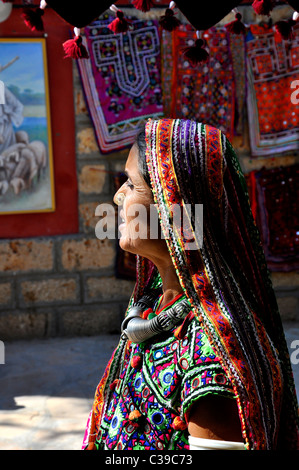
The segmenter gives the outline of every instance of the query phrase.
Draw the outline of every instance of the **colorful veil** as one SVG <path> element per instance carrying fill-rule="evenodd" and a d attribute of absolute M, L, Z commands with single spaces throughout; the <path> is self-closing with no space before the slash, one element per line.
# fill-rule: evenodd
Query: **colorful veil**
<path fill-rule="evenodd" d="M 231 144 L 221 132 L 213 127 L 192 121 L 175 119 L 148 120 L 146 127 L 146 158 L 153 194 L 164 236 L 181 285 L 192 306 L 195 316 L 202 324 L 206 333 L 221 359 L 222 365 L 232 382 L 237 401 L 244 440 L 247 449 L 298 449 L 298 405 L 288 351 L 276 299 L 269 276 L 258 231 L 252 216 L 245 180 L 237 158 Z M 96 434 L 109 392 L 109 384 L 116 377 L 119 360 L 125 347 L 121 342 L 114 354 L 96 391 L 90 435 Z M 147 259 L 137 256 L 137 281 L 128 307 L 142 296 L 143 292 L 159 281 L 159 275 L 155 267 Z M 197 233 L 198 222 L 195 215 L 186 209 L 202 204 L 203 213 L 201 230 Z M 173 205 L 181 207 L 185 227 L 175 225 L 172 210 Z M 189 249 L 188 240 L 194 240 L 197 248 Z"/>

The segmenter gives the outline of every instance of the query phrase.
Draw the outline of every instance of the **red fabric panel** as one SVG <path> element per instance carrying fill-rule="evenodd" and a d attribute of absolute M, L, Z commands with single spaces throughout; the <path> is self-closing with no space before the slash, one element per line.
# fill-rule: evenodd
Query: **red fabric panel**
<path fill-rule="evenodd" d="M 72 59 L 65 59 L 62 44 L 70 36 L 70 26 L 61 19 L 50 9 L 45 12 L 43 19 L 45 31 L 48 35 L 46 42 L 49 82 L 50 103 L 54 172 L 54 179 L 56 206 L 55 212 L 44 213 L 0 215 L 0 238 L 14 238 L 65 234 L 78 232 L 78 207 L 76 161 L 75 140 L 75 125 L 73 95 L 72 68 Z M 18 8 L 13 10 L 9 19 L 0 24 L 0 34 L 1 38 L 10 37 L 20 38 L 29 37 L 43 37 L 43 33 L 33 32 L 25 25 L 21 15 L 21 10 Z"/>

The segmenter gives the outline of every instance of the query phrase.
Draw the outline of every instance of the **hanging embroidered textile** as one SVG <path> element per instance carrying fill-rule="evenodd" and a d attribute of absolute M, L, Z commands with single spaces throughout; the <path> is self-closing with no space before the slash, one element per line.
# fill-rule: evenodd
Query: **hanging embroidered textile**
<path fill-rule="evenodd" d="M 163 100 L 163 108 L 165 116 L 171 116 L 172 96 L 172 82 L 174 73 L 173 64 L 173 37 L 173 33 L 164 30 L 162 31 L 161 50 L 161 57 L 162 65 L 161 63 L 162 71 L 161 76 L 162 80 Z"/>
<path fill-rule="evenodd" d="M 232 62 L 234 76 L 235 88 L 235 108 L 234 131 L 234 135 L 241 136 L 244 134 L 244 123 L 246 115 L 246 74 L 245 70 L 246 68 L 246 61 L 245 34 L 228 34 L 229 42 L 229 49 Z"/>
<path fill-rule="evenodd" d="M 101 152 L 106 153 L 124 148 L 133 143 L 138 130 L 146 121 L 147 117 L 156 117 L 161 116 L 163 112 L 160 70 L 161 66 L 160 47 L 160 41 L 158 21 L 143 21 L 136 19 L 131 19 L 131 29 L 126 33 L 120 33 L 114 34 L 108 27 L 113 18 L 107 14 L 84 29 L 85 33 L 85 42 L 90 56 L 90 60 L 78 60 L 77 63 L 88 108 L 93 123 L 98 144 Z"/>
<path fill-rule="evenodd" d="M 216 127 L 222 131 L 228 138 L 232 139 L 234 131 L 235 86 L 233 66 L 229 48 L 229 35 L 225 27 L 214 27 L 203 33 L 207 43 L 206 49 L 209 53 L 209 58 L 207 62 L 192 67 L 185 57 L 182 51 L 186 44 L 190 45 L 195 39 L 194 29 L 189 25 L 181 25 L 172 36 L 172 77 L 171 86 L 172 91 L 169 97 L 171 101 L 170 105 L 165 104 L 165 111 L 169 106 L 170 112 L 169 116 L 175 118 L 193 119 Z M 169 66 L 170 62 L 169 47 L 164 46 L 163 61 L 163 74 L 164 86 L 169 88 Z M 165 32 L 162 39 L 170 43 L 170 35 Z"/>
<path fill-rule="evenodd" d="M 265 156 L 298 149 L 299 129 L 299 118 L 298 107 L 290 101 L 293 90 L 290 84 L 298 78 L 299 64 L 299 25 L 293 27 L 294 37 L 290 40 L 278 40 L 273 28 L 256 25 L 251 25 L 251 29 L 247 37 L 247 82 L 248 86 L 247 95 L 248 116 L 251 150 L 253 156 Z"/>
<path fill-rule="evenodd" d="M 259 171 L 254 171 L 249 174 L 249 191 L 253 213 L 255 213 L 255 218 L 260 230 L 267 262 L 268 266 L 271 271 L 291 271 L 299 268 L 299 218 L 298 211 L 299 189 L 299 164 L 287 167 L 282 167 L 270 169 L 263 169 Z"/>

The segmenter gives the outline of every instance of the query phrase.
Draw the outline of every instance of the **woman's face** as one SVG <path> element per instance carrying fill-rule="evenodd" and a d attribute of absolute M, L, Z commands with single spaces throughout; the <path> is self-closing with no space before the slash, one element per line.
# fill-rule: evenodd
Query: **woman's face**
<path fill-rule="evenodd" d="M 115 197 L 121 193 L 123 193 L 125 197 L 123 205 L 119 207 L 120 212 L 120 216 L 123 221 L 119 226 L 119 230 L 121 234 L 119 244 L 122 249 L 129 252 L 143 256 L 153 261 L 167 249 L 165 241 L 161 237 L 152 238 L 150 231 L 150 212 L 154 207 L 154 202 L 151 190 L 144 180 L 139 171 L 138 164 L 138 146 L 134 144 L 129 153 L 125 168 L 125 172 L 128 178 L 115 195 Z"/>

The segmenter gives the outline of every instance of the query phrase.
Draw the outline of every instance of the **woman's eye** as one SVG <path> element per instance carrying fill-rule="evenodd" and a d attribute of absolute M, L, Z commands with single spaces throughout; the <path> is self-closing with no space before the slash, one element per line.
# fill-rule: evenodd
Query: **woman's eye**
<path fill-rule="evenodd" d="M 126 185 L 131 189 L 135 188 L 134 187 L 134 185 L 128 180 L 127 182 L 126 180 Z"/>

